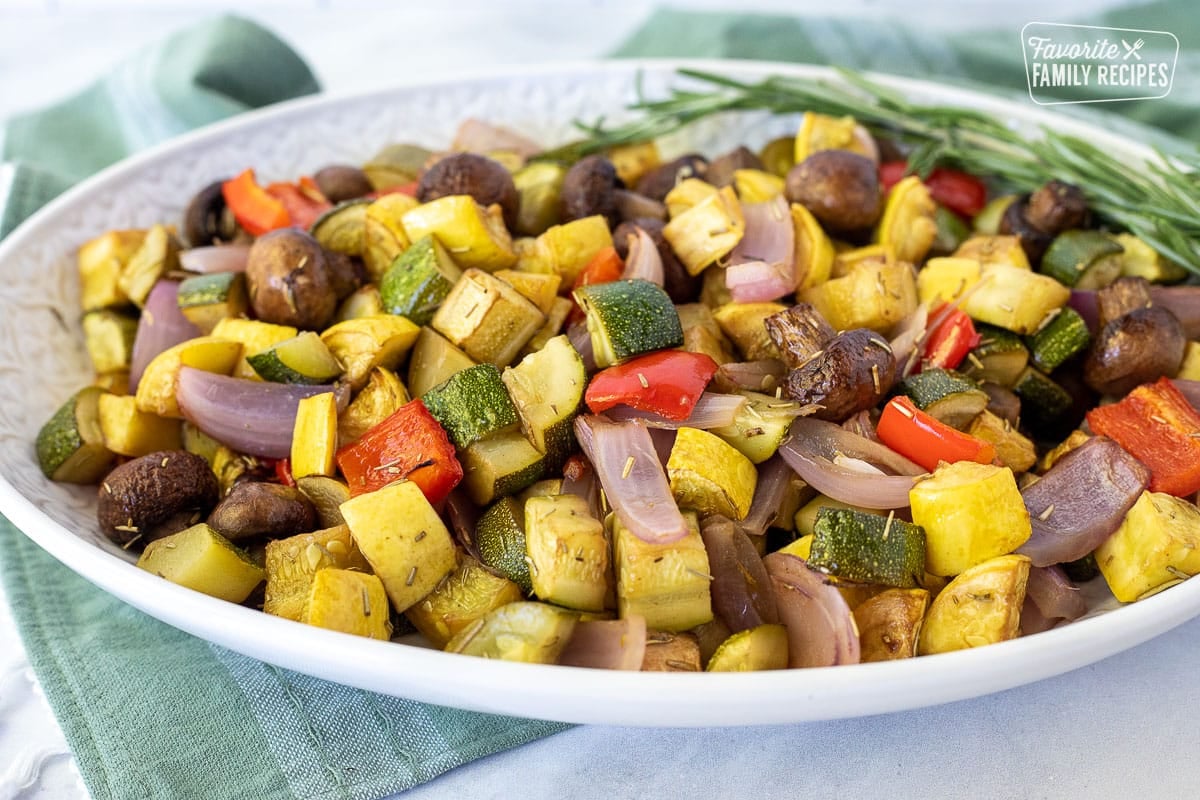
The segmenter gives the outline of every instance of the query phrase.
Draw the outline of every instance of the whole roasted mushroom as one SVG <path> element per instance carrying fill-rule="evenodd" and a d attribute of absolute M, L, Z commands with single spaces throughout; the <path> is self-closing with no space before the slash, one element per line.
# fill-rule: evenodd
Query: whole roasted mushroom
<path fill-rule="evenodd" d="M 867 329 L 853 329 L 839 334 L 801 366 L 790 371 L 785 380 L 785 393 L 802 404 L 816 404 L 822 406 L 813 416 L 828 421 L 841 422 L 859 411 L 874 407 L 889 392 L 895 377 L 896 362 L 887 341 L 880 335 Z"/>
<path fill-rule="evenodd" d="M 709 163 L 705 176 L 705 180 L 717 187 L 721 187 L 733 184 L 737 170 L 748 169 L 763 170 L 763 162 L 757 155 L 744 146 L 739 147 L 715 159 Z"/>
<path fill-rule="evenodd" d="M 638 180 L 635 190 L 638 193 L 659 201 L 664 200 L 667 194 L 680 182 L 692 177 L 705 178 L 708 162 L 703 156 L 693 153 L 684 155 L 650 170 Z"/>
<path fill-rule="evenodd" d="M 249 251 L 246 269 L 246 277 L 251 305 L 257 318 L 264 321 L 309 330 L 321 330 L 329 324 L 336 310 L 338 298 L 326 252 L 310 234 L 294 228 L 284 228 L 267 233 L 255 240 Z"/>
<path fill-rule="evenodd" d="M 152 541 L 175 533 L 203 520 L 218 500 L 218 482 L 207 461 L 200 456 L 186 451 L 159 451 L 129 461 L 110 472 L 100 486 L 97 508 L 98 523 L 103 533 L 113 541 L 123 546 L 136 542 L 142 546 Z"/>
<path fill-rule="evenodd" d="M 506 226 L 511 230 L 516 226 L 520 198 L 511 175 L 508 170 L 496 161 L 477 154 L 464 152 L 452 154 L 440 159 L 424 172 L 419 181 L 417 189 L 417 199 L 423 203 L 446 196 L 469 195 L 485 207 L 494 204 L 500 204 Z"/>
<path fill-rule="evenodd" d="M 617 175 L 614 165 L 607 159 L 597 154 L 581 159 L 568 170 L 564 178 L 560 194 L 560 216 L 563 221 L 570 221 L 600 214 L 608 219 L 610 226 L 618 224 L 616 189 L 624 187 Z"/>
<path fill-rule="evenodd" d="M 883 206 L 877 166 L 870 158 L 846 150 L 824 150 L 812 154 L 789 171 L 785 180 L 785 195 L 789 201 L 803 205 L 826 227 L 836 232 L 849 233 L 861 231 L 871 227 L 879 220 Z"/>
<path fill-rule="evenodd" d="M 208 524 L 232 542 L 261 536 L 283 538 L 315 529 L 318 520 L 313 505 L 298 489 L 278 484 L 248 481 L 236 484 L 216 506 L 208 517 Z"/>
<path fill-rule="evenodd" d="M 193 247 L 209 246 L 231 241 L 237 236 L 238 226 L 227 206 L 223 194 L 223 181 L 216 181 L 203 188 L 191 199 L 184 213 L 184 234 L 189 244 Z"/>
<path fill-rule="evenodd" d="M 1182 326 L 1172 313 L 1163 308 L 1153 306 L 1146 308 L 1139 308 L 1108 322 L 1096 337 L 1084 363 L 1084 378 L 1089 387 L 1100 393 L 1117 396 L 1123 395 L 1142 383 L 1153 381 L 1165 375 L 1174 377 L 1181 365 L 1187 342 Z"/>
<path fill-rule="evenodd" d="M 321 193 L 333 204 L 366 196 L 374 189 L 366 174 L 361 168 L 348 165 L 334 164 L 321 168 L 312 177 Z"/>
<path fill-rule="evenodd" d="M 1049 182 L 1028 196 L 1021 197 L 1009 204 L 1001 218 L 1000 233 L 1018 236 L 1027 256 L 1036 265 L 1055 236 L 1067 230 L 1085 227 L 1089 217 L 1086 199 L 1080 188 L 1057 180 Z"/>

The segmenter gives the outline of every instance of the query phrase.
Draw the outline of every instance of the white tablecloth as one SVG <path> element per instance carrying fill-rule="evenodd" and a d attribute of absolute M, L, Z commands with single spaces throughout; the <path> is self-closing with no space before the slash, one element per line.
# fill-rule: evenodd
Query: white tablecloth
<path fill-rule="evenodd" d="M 1194 796 L 1200 681 L 1199 620 L 1123 654 L 1055 679 L 984 698 L 924 710 L 864 719 L 767 728 L 690 730 L 583 727 L 472 763 L 404 795 L 405 800 L 448 797 L 593 798 L 675 797 L 1108 798 Z M 277 30 L 306 57 L 330 90 L 383 86 L 399 74 L 602 55 L 636 27 L 651 9 L 650 2 L 449 2 L 428 7 L 324 0 L 286 5 L 278 0 L 254 0 L 235 7 Z M 0 118 L 80 88 L 133 48 L 217 11 L 213 3 L 70 0 L 5 0 L 0 6 Z M 76 800 L 87 796 L 52 715 L 28 667 L 0 589 L 0 798 Z M 1039 2 L 1017 0 L 970 12 L 991 24 L 1012 25 L 1013 36 L 1026 21 L 1050 19 Z M 968 19 L 959 2 L 937 0 L 922 11 L 941 24 L 963 25 Z M 738 3 L 737 8 L 831 13 L 828 6 L 783 1 Z M 882 5 L 871 0 L 849 0 L 838 5 L 843 14 L 875 14 Z M 1061 15 L 1113 4 L 1072 0 L 1054 8 Z M 721 7 L 716 0 L 686 4 Z"/>

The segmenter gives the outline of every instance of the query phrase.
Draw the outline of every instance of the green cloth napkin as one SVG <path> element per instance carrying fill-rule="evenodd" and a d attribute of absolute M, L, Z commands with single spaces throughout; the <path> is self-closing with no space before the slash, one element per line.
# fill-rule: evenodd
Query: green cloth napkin
<path fill-rule="evenodd" d="M 81 579 L 0 518 L 0 576 L 31 663 L 71 747 L 89 791 L 98 800 L 136 798 L 279 798 L 380 798 L 416 785 L 463 763 L 563 729 L 561 724 L 472 713 L 364 692 L 273 667 L 185 634 L 137 611 Z M 51 109 L 11 120 L 6 124 L 0 180 L 0 235 L 75 182 L 134 151 L 195 127 L 251 108 L 317 91 L 318 83 L 304 62 L 275 36 L 247 20 L 225 17 L 193 27 L 132 58 L 86 91 Z"/>

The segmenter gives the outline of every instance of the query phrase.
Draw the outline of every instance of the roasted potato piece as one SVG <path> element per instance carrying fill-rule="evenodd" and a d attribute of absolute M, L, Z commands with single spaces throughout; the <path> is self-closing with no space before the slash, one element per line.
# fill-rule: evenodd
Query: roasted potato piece
<path fill-rule="evenodd" d="M 930 600 L 929 592 L 924 589 L 901 589 L 893 588 L 882 592 L 856 606 L 853 612 L 860 636 L 861 654 L 861 662 L 882 661 L 916 656 L 921 628 Z"/>

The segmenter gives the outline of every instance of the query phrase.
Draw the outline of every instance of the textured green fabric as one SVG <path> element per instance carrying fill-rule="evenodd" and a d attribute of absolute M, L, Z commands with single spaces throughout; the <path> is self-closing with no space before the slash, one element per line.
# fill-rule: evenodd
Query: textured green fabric
<path fill-rule="evenodd" d="M 363 692 L 266 665 L 185 634 L 131 608 L 72 573 L 0 518 L 0 575 L 30 661 L 72 749 L 90 793 L 99 800 L 137 798 L 279 798 L 379 798 L 426 781 L 463 763 L 565 728 L 560 724 L 471 713 Z M 306 65 L 280 39 L 245 19 L 223 17 L 186 30 L 137 55 L 84 92 L 50 109 L 11 120 L 5 125 L 4 164 L 0 166 L 0 236 L 73 183 L 135 151 L 195 127 L 252 108 L 317 91 L 319 85 Z"/>

